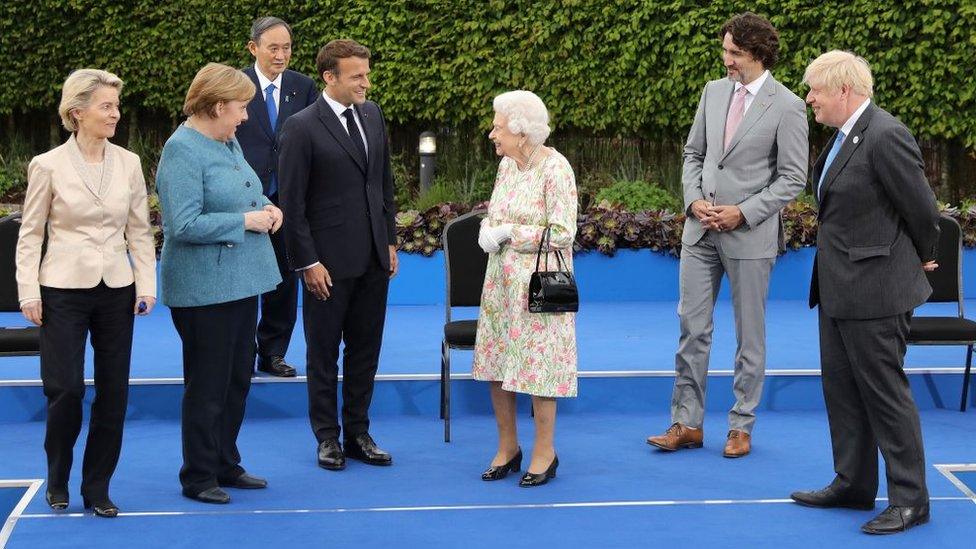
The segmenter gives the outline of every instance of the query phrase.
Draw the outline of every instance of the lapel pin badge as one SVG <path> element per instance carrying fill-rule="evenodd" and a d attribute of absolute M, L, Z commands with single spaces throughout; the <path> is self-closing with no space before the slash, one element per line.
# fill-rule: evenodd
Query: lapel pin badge
<path fill-rule="evenodd" d="M 855 135 L 853 138 L 853 143 L 856 144 L 859 142 L 860 138 L 859 136 Z"/>

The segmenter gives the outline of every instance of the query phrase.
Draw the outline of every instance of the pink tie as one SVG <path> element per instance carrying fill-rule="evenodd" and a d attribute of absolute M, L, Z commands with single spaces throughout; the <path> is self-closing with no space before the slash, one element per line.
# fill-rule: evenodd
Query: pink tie
<path fill-rule="evenodd" d="M 730 106 L 725 127 L 724 142 L 724 149 L 727 150 L 736 131 L 743 118 L 745 106 L 745 98 L 748 93 L 746 86 L 741 86 L 736 92 Z"/>

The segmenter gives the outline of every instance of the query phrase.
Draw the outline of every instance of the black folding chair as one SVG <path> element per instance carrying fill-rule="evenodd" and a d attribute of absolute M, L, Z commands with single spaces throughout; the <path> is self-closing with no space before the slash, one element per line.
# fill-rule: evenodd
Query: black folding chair
<path fill-rule="evenodd" d="M 908 340 L 908 344 L 925 345 L 967 345 L 966 365 L 964 373 L 960 411 L 966 411 L 974 344 L 976 344 L 976 322 L 964 317 L 964 310 L 962 284 L 962 264 L 961 260 L 962 238 L 960 226 L 953 218 L 943 215 L 940 220 L 941 233 L 938 246 L 938 270 L 926 273 L 933 290 L 928 303 L 941 303 L 956 302 L 958 307 L 958 315 L 946 317 L 917 316 L 912 319 Z"/>
<path fill-rule="evenodd" d="M 15 257 L 21 217 L 21 213 L 15 213 L 0 219 L 0 312 L 20 312 L 17 290 Z M 39 354 L 39 327 L 10 327 L 12 328 L 0 327 L 0 356 L 30 356 Z"/>
<path fill-rule="evenodd" d="M 478 235 L 481 221 L 485 214 L 485 210 L 476 210 L 450 221 L 444 228 L 442 238 L 446 272 L 446 314 L 442 344 L 440 396 L 440 414 L 444 422 L 444 442 L 450 442 L 450 404 L 451 394 L 450 361 L 451 349 L 474 350 L 477 327 L 477 320 L 451 320 L 453 307 L 478 307 L 480 304 L 488 257 L 478 245 Z"/>

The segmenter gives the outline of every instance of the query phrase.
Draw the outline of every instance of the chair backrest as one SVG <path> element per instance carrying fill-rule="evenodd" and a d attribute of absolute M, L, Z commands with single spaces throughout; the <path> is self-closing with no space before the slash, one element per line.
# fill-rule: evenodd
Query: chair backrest
<path fill-rule="evenodd" d="M 933 294 L 929 297 L 928 302 L 958 302 L 960 307 L 960 314 L 962 314 L 962 290 L 961 253 L 962 239 L 960 226 L 956 220 L 951 217 L 944 215 L 940 218 L 939 225 L 941 233 L 939 238 L 937 254 L 938 269 L 926 273 L 929 282 L 933 289 Z"/>
<path fill-rule="evenodd" d="M 0 312 L 16 312 L 20 311 L 18 298 L 16 278 L 16 249 L 20 226 L 21 213 L 17 212 L 0 219 Z"/>
<path fill-rule="evenodd" d="M 447 315 L 449 320 L 451 306 L 480 306 L 481 295 L 487 266 L 488 255 L 478 246 L 478 235 L 485 210 L 476 210 L 450 221 L 443 230 L 442 239 L 446 270 Z"/>

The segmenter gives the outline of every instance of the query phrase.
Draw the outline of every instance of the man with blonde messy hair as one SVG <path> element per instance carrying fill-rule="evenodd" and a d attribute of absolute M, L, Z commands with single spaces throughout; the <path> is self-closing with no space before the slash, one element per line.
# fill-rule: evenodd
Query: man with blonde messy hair
<path fill-rule="evenodd" d="M 832 51 L 819 56 L 806 70 L 804 80 L 811 88 L 806 99 L 819 123 L 839 129 L 814 166 L 812 178 L 819 207 L 817 249 L 810 294 L 810 308 L 819 305 L 822 381 L 832 441 L 835 479 L 823 490 L 792 493 L 792 499 L 805 506 L 873 509 L 879 483 L 877 456 L 879 448 L 886 462 L 889 507 L 861 528 L 869 534 L 891 534 L 929 521 L 929 505 L 919 416 L 902 366 L 913 309 L 926 301 L 932 290 L 924 273 L 938 268 L 935 262 L 939 215 L 933 193 L 926 180 L 921 152 L 909 130 L 895 117 L 872 103 L 873 80 L 868 62 L 850 52 Z"/>

